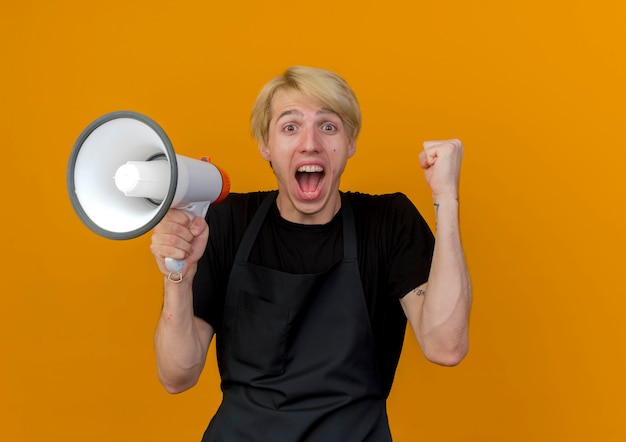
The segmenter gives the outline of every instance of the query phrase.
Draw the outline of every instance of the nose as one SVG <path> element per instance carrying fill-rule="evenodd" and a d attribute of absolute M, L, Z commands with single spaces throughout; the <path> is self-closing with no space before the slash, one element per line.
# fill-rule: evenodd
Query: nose
<path fill-rule="evenodd" d="M 313 153 L 318 152 L 320 148 L 318 134 L 314 127 L 307 127 L 303 132 L 303 136 L 301 144 L 301 152 Z"/>

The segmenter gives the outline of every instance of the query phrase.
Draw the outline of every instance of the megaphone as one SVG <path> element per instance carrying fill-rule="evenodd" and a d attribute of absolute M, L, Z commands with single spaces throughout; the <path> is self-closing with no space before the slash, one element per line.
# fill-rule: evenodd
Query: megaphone
<path fill-rule="evenodd" d="M 167 135 L 157 123 L 145 115 L 130 111 L 117 111 L 102 116 L 91 123 L 79 136 L 71 153 L 67 170 L 67 186 L 72 206 L 82 222 L 93 232 L 106 238 L 118 240 L 132 239 L 148 232 L 160 222 L 170 208 L 182 209 L 192 219 L 196 216 L 205 216 L 210 205 L 221 201 L 227 196 L 230 189 L 230 179 L 225 172 L 205 159 L 197 160 L 176 154 Z M 167 269 L 173 273 L 181 273 L 185 261 L 166 258 Z"/>

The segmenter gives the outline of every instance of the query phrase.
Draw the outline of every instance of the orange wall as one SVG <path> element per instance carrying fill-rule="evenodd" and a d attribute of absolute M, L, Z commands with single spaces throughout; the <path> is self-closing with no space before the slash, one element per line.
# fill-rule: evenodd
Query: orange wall
<path fill-rule="evenodd" d="M 89 232 L 72 212 L 65 185 L 66 164 L 75 139 L 88 122 L 109 111 L 128 108 L 151 116 L 166 130 L 178 152 L 191 157 L 207 154 L 230 173 L 235 191 L 273 188 L 270 168 L 258 156 L 246 125 L 251 105 L 260 85 L 292 63 L 335 69 L 351 83 L 362 101 L 365 127 L 342 184 L 345 189 L 375 192 L 404 191 L 433 223 L 431 200 L 416 159 L 423 139 L 458 137 L 467 145 L 462 184 L 462 231 L 475 291 L 470 354 L 461 366 L 449 370 L 425 363 L 412 339 L 408 340 L 388 409 L 397 441 L 611 441 L 624 440 L 625 346 L 624 246 L 625 77 L 626 8 L 621 0 L 570 1 L 360 0 L 320 3 L 283 1 L 45 1 L 4 1 L 0 7 L 0 133 L 5 166 L 0 178 L 6 197 L 1 219 L 3 236 L 0 338 L 0 439 L 10 441 L 196 441 L 219 402 L 216 371 L 212 361 L 196 389 L 178 396 L 167 395 L 156 380 L 151 339 L 161 305 L 161 280 L 148 250 L 149 234 L 134 241 L 109 241 Z"/>

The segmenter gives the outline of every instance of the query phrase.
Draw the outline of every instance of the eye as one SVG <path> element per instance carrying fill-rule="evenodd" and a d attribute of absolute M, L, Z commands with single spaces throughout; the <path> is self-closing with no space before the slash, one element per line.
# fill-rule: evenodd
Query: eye
<path fill-rule="evenodd" d="M 294 132 L 296 129 L 296 125 L 294 124 L 288 124 L 283 127 L 283 131 L 288 132 Z"/>
<path fill-rule="evenodd" d="M 338 130 L 337 129 L 337 128 L 334 124 L 330 123 L 326 123 L 322 125 L 322 130 L 326 132 L 330 132 Z"/>

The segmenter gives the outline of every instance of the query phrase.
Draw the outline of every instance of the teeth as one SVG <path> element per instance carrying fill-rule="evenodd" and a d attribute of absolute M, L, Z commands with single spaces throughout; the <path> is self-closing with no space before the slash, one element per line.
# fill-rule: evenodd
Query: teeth
<path fill-rule="evenodd" d="M 305 172 L 309 173 L 318 172 L 323 172 L 323 168 L 321 166 L 317 165 L 307 165 L 300 167 L 298 170 L 298 172 Z"/>

